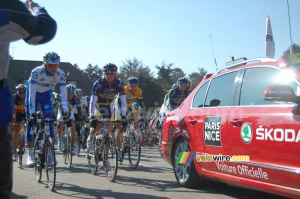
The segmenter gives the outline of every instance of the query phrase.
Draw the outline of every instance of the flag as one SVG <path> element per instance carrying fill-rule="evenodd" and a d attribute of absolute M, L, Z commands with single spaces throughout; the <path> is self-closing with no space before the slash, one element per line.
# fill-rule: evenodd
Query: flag
<path fill-rule="evenodd" d="M 267 16 L 266 25 L 266 56 L 269 57 L 273 58 L 275 53 L 275 45 L 273 36 L 272 31 L 271 24 L 269 16 Z"/>

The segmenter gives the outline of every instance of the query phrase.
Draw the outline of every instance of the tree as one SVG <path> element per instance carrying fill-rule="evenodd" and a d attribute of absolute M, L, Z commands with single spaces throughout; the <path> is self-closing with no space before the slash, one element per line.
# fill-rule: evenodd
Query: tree
<path fill-rule="evenodd" d="M 173 84 L 172 73 L 172 69 L 173 63 L 167 64 L 164 60 L 161 64 L 161 66 L 157 65 L 154 67 L 158 69 L 158 71 L 157 75 L 158 75 L 157 79 L 157 83 L 163 86 L 164 93 L 168 91 L 172 86 Z"/>
<path fill-rule="evenodd" d="M 203 68 L 198 68 L 198 71 L 200 72 L 194 72 L 189 75 L 189 79 L 191 83 L 191 90 L 193 90 L 202 80 L 207 73 L 207 71 Z"/>
<path fill-rule="evenodd" d="M 145 77 L 153 78 L 153 75 L 149 67 L 144 65 L 142 61 L 138 60 L 137 58 L 133 58 L 133 60 L 129 59 L 127 59 L 124 63 L 123 61 L 119 71 L 118 78 L 124 83 L 126 83 L 127 78 L 134 76 L 140 79 L 141 78 L 147 78 Z"/>
<path fill-rule="evenodd" d="M 87 75 L 90 80 L 91 78 L 92 82 L 94 82 L 100 78 L 102 77 L 102 71 L 97 65 L 93 66 L 94 65 L 89 64 L 86 69 L 83 70 L 83 73 Z"/>
<path fill-rule="evenodd" d="M 126 81 L 128 77 L 134 76 L 138 78 L 139 82 L 138 87 L 142 88 L 144 101 L 146 108 L 148 108 L 154 106 L 154 103 L 157 102 L 160 104 L 162 103 L 163 97 L 156 97 L 161 95 L 162 91 L 162 87 L 158 84 L 156 83 L 152 73 L 149 67 L 144 65 L 142 61 L 141 61 L 136 58 L 131 59 L 127 59 L 124 63 L 123 61 L 118 74 L 118 78 L 126 85 L 127 83 Z"/>
<path fill-rule="evenodd" d="M 300 45 L 294 43 L 292 44 L 293 54 L 300 53 Z M 283 55 L 289 55 L 290 53 L 290 47 L 287 47 L 289 48 L 285 51 L 284 51 Z"/>

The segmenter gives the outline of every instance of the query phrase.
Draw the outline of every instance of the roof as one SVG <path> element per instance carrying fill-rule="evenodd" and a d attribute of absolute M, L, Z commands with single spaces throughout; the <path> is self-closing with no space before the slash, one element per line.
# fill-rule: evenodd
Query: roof
<path fill-rule="evenodd" d="M 32 69 L 43 64 L 43 62 L 41 61 L 18 60 L 17 60 L 10 59 L 10 65 L 8 73 L 8 83 L 12 89 L 13 92 L 16 92 L 15 87 L 17 84 L 22 83 L 25 81 L 23 80 L 28 80 L 30 76 Z M 70 81 L 76 81 L 77 85 L 77 87 L 82 89 L 84 93 L 84 95 L 90 95 L 92 90 L 93 82 L 84 74 L 70 63 L 68 62 L 60 62 L 60 64 L 59 68 L 64 71 L 67 77 L 67 82 Z"/>

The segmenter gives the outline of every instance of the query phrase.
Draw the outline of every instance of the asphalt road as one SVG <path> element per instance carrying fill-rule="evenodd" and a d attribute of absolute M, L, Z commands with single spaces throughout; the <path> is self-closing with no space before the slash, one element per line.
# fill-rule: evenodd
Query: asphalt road
<path fill-rule="evenodd" d="M 229 186 L 226 184 L 213 181 L 205 181 L 202 186 L 195 189 L 187 189 L 178 186 L 171 166 L 161 158 L 155 147 L 151 148 L 147 147 L 142 147 L 142 155 L 139 167 L 136 170 L 130 169 L 127 156 L 122 165 L 119 166 L 118 174 L 115 182 L 109 182 L 105 177 L 101 163 L 100 171 L 95 175 L 90 174 L 84 152 L 80 157 L 73 157 L 74 168 L 70 168 L 63 162 L 61 152 L 57 152 L 57 158 L 59 162 L 57 166 L 57 179 L 55 191 L 51 192 L 46 185 L 46 176 L 42 175 L 42 182 L 38 183 L 35 177 L 33 168 L 26 168 L 20 169 L 17 162 L 14 163 L 14 174 L 13 193 L 12 197 L 18 199 L 31 199 L 88 198 L 129 198 L 127 199 L 138 198 L 152 199 L 159 198 L 198 198 L 196 199 L 215 198 L 225 199 L 234 198 L 241 198 L 245 199 L 256 198 L 272 199 L 280 197 L 265 193 L 236 187 Z M 27 154 L 24 155 L 26 160 Z"/>

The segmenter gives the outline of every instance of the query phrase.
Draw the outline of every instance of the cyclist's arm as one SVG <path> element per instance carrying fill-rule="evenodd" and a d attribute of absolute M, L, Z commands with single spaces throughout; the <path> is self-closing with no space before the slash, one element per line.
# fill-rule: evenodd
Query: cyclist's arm
<path fill-rule="evenodd" d="M 95 110 L 96 110 L 96 106 L 98 99 L 98 97 L 94 95 L 92 95 L 91 97 L 90 108 L 89 106 L 90 117 L 94 116 Z"/>
<path fill-rule="evenodd" d="M 177 104 L 174 100 L 174 99 L 176 96 L 175 97 L 176 93 L 173 89 L 170 91 L 169 98 L 169 103 L 171 106 L 172 107 L 176 107 Z"/>
<path fill-rule="evenodd" d="M 67 97 L 66 82 L 65 73 L 62 73 L 62 76 L 60 82 L 59 81 L 61 96 L 61 104 L 64 112 L 68 112 L 68 101 Z"/>
<path fill-rule="evenodd" d="M 147 120 L 146 115 L 145 111 L 146 113 L 146 109 L 143 99 L 142 91 L 140 88 L 140 93 L 138 97 L 138 103 L 140 107 L 141 105 L 142 109 L 141 108 L 142 112 L 142 113 L 145 119 Z"/>
<path fill-rule="evenodd" d="M 30 114 L 35 113 L 35 108 L 36 92 L 36 88 L 37 82 L 33 80 L 30 80 L 29 87 L 29 112 Z"/>
<path fill-rule="evenodd" d="M 122 113 L 121 114 L 122 116 L 126 116 L 127 109 L 127 105 L 126 98 L 125 94 L 123 95 L 120 94 L 121 107 Z"/>

